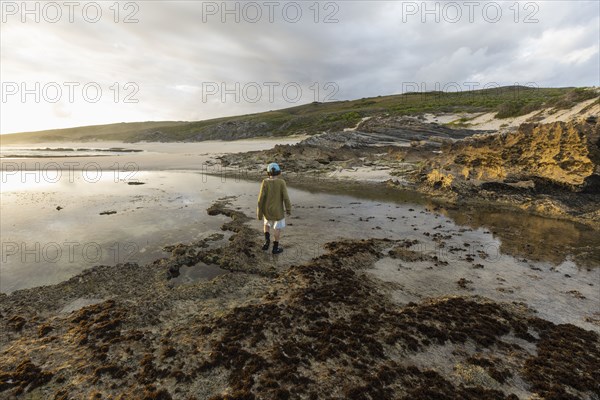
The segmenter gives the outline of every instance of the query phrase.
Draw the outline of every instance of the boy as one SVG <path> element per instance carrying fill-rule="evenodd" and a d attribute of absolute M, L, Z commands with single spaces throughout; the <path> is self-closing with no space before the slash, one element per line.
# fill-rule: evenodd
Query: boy
<path fill-rule="evenodd" d="M 285 213 L 289 216 L 291 213 L 291 205 L 285 181 L 279 178 L 281 170 L 277 163 L 270 163 L 267 167 L 267 171 L 269 178 L 263 180 L 261 186 L 258 200 L 257 213 L 258 220 L 264 220 L 264 228 L 265 242 L 262 248 L 264 251 L 268 250 L 270 243 L 270 228 L 274 229 L 274 239 L 272 253 L 277 255 L 284 250 L 279 246 L 279 242 L 281 231 L 285 226 L 284 207 L 285 203 Z"/>

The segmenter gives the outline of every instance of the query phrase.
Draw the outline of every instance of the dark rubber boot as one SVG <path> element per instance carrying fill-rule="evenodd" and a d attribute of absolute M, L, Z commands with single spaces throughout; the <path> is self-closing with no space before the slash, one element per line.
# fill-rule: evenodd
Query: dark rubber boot
<path fill-rule="evenodd" d="M 269 249 L 270 243 L 270 234 L 269 232 L 265 232 L 265 242 L 263 246 L 262 245 L 262 250 L 265 251 Z"/>
<path fill-rule="evenodd" d="M 275 241 L 273 242 L 273 246 L 272 253 L 275 254 L 279 254 L 283 252 L 283 249 L 279 247 L 279 242 Z"/>

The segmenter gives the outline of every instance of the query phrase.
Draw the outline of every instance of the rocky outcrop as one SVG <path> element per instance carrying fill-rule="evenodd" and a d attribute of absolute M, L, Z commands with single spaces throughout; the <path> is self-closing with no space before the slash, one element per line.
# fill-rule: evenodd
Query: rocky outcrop
<path fill-rule="evenodd" d="M 402 116 L 377 116 L 366 121 L 360 125 L 359 129 L 364 132 L 375 133 L 382 137 L 388 137 L 394 141 L 413 142 L 427 141 L 434 143 L 443 143 L 466 138 L 478 134 L 490 133 L 494 131 L 488 131 L 468 129 L 456 129 L 434 123 L 425 123 L 414 117 Z"/>
<path fill-rule="evenodd" d="M 425 123 L 410 117 L 376 117 L 359 124 L 357 131 L 335 131 L 312 136 L 294 145 L 277 145 L 270 150 L 224 155 L 221 159 L 223 166 L 237 166 L 244 169 L 254 169 L 274 160 L 282 164 L 286 171 L 304 172 L 315 169 L 325 170 L 339 168 L 355 167 L 364 164 L 368 164 L 389 159 L 402 159 L 405 155 L 405 150 L 413 146 L 416 152 L 426 150 L 428 155 L 433 150 L 439 149 L 443 142 L 451 142 L 456 139 L 483 133 L 486 131 L 457 130 L 430 123 Z M 380 154 L 388 154 L 383 159 Z"/>
<path fill-rule="evenodd" d="M 600 202 L 596 196 L 600 191 L 600 126 L 595 119 L 543 124 L 522 124 L 517 131 L 492 135 L 476 136 L 445 145 L 440 154 L 429 160 L 415 179 L 422 190 L 450 194 L 455 200 L 468 199 L 480 199 L 512 204 L 537 213 L 556 216 L 568 215 L 587 222 L 600 223 Z"/>
<path fill-rule="evenodd" d="M 600 174 L 600 151 L 599 144 L 600 130 L 599 125 L 582 122 L 558 122 L 544 125 L 524 124 L 515 132 L 471 138 L 448 145 L 443 150 L 446 156 L 441 159 L 445 169 L 458 171 L 457 177 L 482 181 L 500 181 L 510 183 L 533 179 L 545 180 L 577 190 L 582 189 L 597 179 L 591 176 Z"/>
<path fill-rule="evenodd" d="M 600 227 L 600 146 L 600 128 L 597 119 L 591 118 L 545 124 L 524 124 L 514 131 L 490 134 L 486 131 L 478 131 L 453 129 L 407 117 L 374 117 L 360 124 L 355 131 L 333 132 L 316 135 L 294 145 L 277 145 L 270 150 L 231 154 L 220 157 L 221 166 L 238 174 L 243 170 L 246 178 L 264 178 L 263 166 L 276 160 L 287 174 L 286 179 L 295 184 L 294 174 L 317 176 L 322 180 L 340 170 L 354 170 L 360 167 L 390 170 L 388 186 L 415 189 L 449 202 L 479 201 L 515 206 L 537 214 L 572 219 Z"/>
<path fill-rule="evenodd" d="M 246 171 L 261 171 L 267 163 L 277 161 L 288 172 L 305 173 L 309 171 L 329 171 L 341 166 L 347 167 L 361 164 L 366 160 L 374 159 L 376 154 L 388 152 L 394 146 L 385 144 L 387 140 L 382 140 L 375 135 L 371 135 L 360 132 L 332 132 L 313 136 L 293 145 L 276 145 L 269 150 L 227 154 L 219 158 L 222 166 L 229 168 L 233 167 Z"/>

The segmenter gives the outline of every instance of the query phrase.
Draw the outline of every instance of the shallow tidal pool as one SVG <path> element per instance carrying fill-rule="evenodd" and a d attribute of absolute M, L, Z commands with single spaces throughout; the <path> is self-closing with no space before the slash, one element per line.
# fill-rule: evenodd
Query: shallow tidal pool
<path fill-rule="evenodd" d="M 592 230 L 574 223 L 488 208 L 440 206 L 416 194 L 385 189 L 361 191 L 334 185 L 324 190 L 312 191 L 289 187 L 293 209 L 281 241 L 284 253 L 278 256 L 264 255 L 277 268 L 298 264 L 324 253 L 323 243 L 343 238 L 388 238 L 414 241 L 411 250 L 423 255 L 422 259 L 404 261 L 387 257 L 379 261 L 371 272 L 373 276 L 390 285 L 390 294 L 399 304 L 434 296 L 458 294 L 476 294 L 503 301 L 522 301 L 532 306 L 550 321 L 575 323 L 587 329 L 599 330 L 600 274 L 598 250 L 600 241 Z M 225 233 L 224 242 L 231 233 L 221 231 L 221 225 L 229 219 L 224 216 L 209 216 L 205 210 L 218 199 L 228 197 L 234 207 L 254 219 L 259 183 L 204 174 L 200 171 L 138 171 L 135 175 L 111 173 L 93 181 L 80 170 L 51 182 L 29 175 L 29 181 L 15 174 L 2 177 L 1 205 L 2 265 L 0 271 L 0 291 L 8 293 L 21 289 L 57 283 L 66 280 L 95 265 L 113 265 L 126 262 L 147 263 L 166 255 L 163 246 L 196 241 L 217 233 Z M 248 223 L 256 228 L 258 243 L 262 240 L 261 223 L 255 220 Z M 192 271 L 179 284 L 198 279 Z"/>

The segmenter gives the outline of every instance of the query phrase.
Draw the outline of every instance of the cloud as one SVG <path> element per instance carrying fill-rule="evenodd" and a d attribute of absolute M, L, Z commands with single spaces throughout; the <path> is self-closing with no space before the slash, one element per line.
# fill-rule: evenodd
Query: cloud
<path fill-rule="evenodd" d="M 446 2 L 351 1 L 346 2 L 298 2 L 303 13 L 297 22 L 291 22 L 295 9 L 291 2 L 279 2 L 271 11 L 259 1 L 262 17 L 254 23 L 249 2 L 226 2 L 227 10 L 238 9 L 238 14 L 227 13 L 221 2 L 158 1 L 154 2 L 130 2 L 138 7 L 120 5 L 118 23 L 110 2 L 102 3 L 102 18 L 96 23 L 87 22 L 77 9 L 73 23 L 64 18 L 57 23 L 20 21 L 20 15 L 10 16 L 0 27 L 2 82 L 79 83 L 73 104 L 62 98 L 59 104 L 22 102 L 17 94 L 2 103 L 1 133 L 123 121 L 202 119 L 270 110 L 325 99 L 335 91 L 338 100 L 399 93 L 411 82 L 432 91 L 454 81 L 462 85 L 478 82 L 480 87 L 490 83 L 506 84 L 534 82 L 540 86 L 598 86 L 600 5 L 593 1 L 580 1 L 575 8 L 569 1 L 516 2 L 477 2 L 474 8 L 459 0 L 460 19 Z M 256 84 L 263 89 L 261 98 L 255 102 L 243 95 L 238 103 L 232 94 L 222 100 L 221 92 L 207 99 L 202 89 L 205 83 L 224 84 L 226 88 L 252 89 Z M 91 81 L 102 87 L 103 98 L 96 103 L 86 102 L 80 88 Z M 283 87 L 294 88 L 296 84 L 301 87 L 303 96 L 295 103 L 286 98 Z M 123 19 L 132 12 L 138 23 L 124 23 Z M 128 95 L 139 101 L 135 103 L 123 102 Z M 266 85 L 278 83 L 272 94 Z"/>
<path fill-rule="evenodd" d="M 554 28 L 546 30 L 539 36 L 525 39 L 521 57 L 530 61 L 541 60 L 569 65 L 574 64 L 581 64 L 590 60 L 594 55 L 598 54 L 599 47 L 599 43 L 594 43 L 591 39 L 599 33 L 596 28 L 598 27 L 598 19 L 596 23 L 592 23 L 586 26 L 580 26 L 557 29 Z"/>

